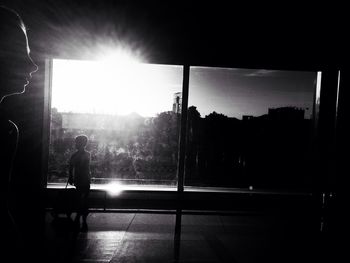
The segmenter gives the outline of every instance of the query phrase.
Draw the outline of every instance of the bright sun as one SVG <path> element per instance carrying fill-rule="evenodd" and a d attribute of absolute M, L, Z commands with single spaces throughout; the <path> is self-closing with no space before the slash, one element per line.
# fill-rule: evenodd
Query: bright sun
<path fill-rule="evenodd" d="M 129 58 L 120 56 L 117 58 L 113 57 L 109 59 L 97 61 L 87 61 L 54 59 L 52 73 L 52 107 L 57 108 L 61 112 L 90 113 L 115 114 L 124 115 L 132 113 L 136 113 L 146 117 L 154 116 L 158 113 L 172 109 L 173 98 L 173 94 L 182 90 L 182 67 L 178 66 L 147 64 L 143 64 Z"/>

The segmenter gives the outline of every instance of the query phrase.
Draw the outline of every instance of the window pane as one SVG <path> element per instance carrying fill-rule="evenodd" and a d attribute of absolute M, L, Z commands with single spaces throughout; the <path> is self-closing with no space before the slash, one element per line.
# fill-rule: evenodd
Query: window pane
<path fill-rule="evenodd" d="M 292 189 L 309 187 L 311 182 L 311 169 L 313 156 L 312 149 L 314 98 L 317 72 L 307 72 L 217 68 L 191 67 L 190 71 L 187 145 L 185 179 L 185 185 L 193 186 L 247 187 Z"/>
<path fill-rule="evenodd" d="M 60 60 L 56 59 L 53 62 L 51 108 L 51 116 L 48 183 L 66 182 L 68 174 L 68 163 L 71 155 L 76 151 L 74 141 L 75 135 L 84 134 L 90 139 L 86 149 L 91 152 L 91 171 L 92 183 L 101 184 L 117 181 L 123 184 L 135 185 L 176 185 L 178 139 L 181 109 L 182 73 L 182 66 L 146 64 L 118 65 L 112 66 L 102 62 L 92 61 Z"/>

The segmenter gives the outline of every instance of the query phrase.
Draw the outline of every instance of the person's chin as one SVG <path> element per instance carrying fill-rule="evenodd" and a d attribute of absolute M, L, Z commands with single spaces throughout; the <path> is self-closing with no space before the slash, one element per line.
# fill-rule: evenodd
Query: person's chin
<path fill-rule="evenodd" d="M 22 90 L 21 90 L 19 94 L 22 94 L 26 92 L 26 85 L 25 85 Z"/>
<path fill-rule="evenodd" d="M 27 85 L 29 85 L 29 82 L 26 82 L 21 88 L 20 87 L 16 93 L 17 94 L 21 94 L 25 93 Z"/>

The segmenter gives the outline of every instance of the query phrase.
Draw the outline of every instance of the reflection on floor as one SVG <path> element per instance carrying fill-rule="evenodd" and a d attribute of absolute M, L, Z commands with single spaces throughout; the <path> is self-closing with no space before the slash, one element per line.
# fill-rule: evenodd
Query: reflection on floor
<path fill-rule="evenodd" d="M 182 215 L 181 222 L 181 242 L 178 250 L 174 238 L 176 214 L 144 213 L 91 213 L 88 218 L 88 232 L 75 231 L 73 223 L 63 216 L 54 221 L 49 211 L 46 215 L 46 249 L 48 256 L 47 262 L 173 262 L 295 262 L 307 261 L 313 262 L 313 251 L 312 246 L 315 242 L 315 234 L 307 221 L 300 216 L 280 215 L 278 217 L 270 215 Z"/>

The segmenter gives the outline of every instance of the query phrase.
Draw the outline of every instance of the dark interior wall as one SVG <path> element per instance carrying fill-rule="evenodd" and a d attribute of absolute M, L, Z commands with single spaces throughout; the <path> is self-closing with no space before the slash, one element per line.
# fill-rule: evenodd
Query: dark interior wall
<path fill-rule="evenodd" d="M 45 0 L 32 1 L 14 0 L 7 4 L 19 10 L 30 30 L 30 34 L 34 55 L 73 57 L 90 56 L 84 51 L 85 47 L 91 50 L 100 42 L 113 40 L 114 44 L 126 45 L 144 53 L 148 60 L 159 63 L 202 65 L 220 65 L 244 67 L 305 69 L 345 65 L 344 52 L 347 46 L 346 31 L 347 19 L 343 5 L 319 5 L 249 4 L 241 4 L 222 1 L 204 3 L 196 1 L 118 1 L 114 0 L 90 1 Z"/>

